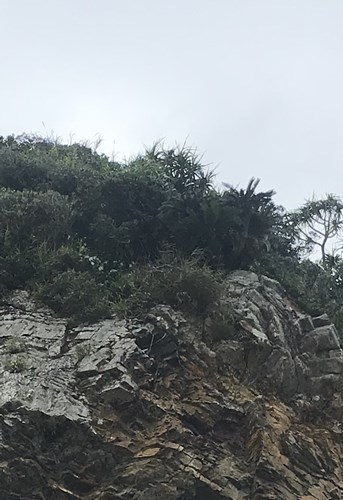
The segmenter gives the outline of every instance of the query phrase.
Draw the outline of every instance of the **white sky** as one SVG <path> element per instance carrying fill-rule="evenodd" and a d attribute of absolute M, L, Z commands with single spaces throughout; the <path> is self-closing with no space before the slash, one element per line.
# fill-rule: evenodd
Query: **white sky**
<path fill-rule="evenodd" d="M 234 184 L 246 185 L 251 176 L 260 177 L 262 189 L 274 188 L 277 192 L 276 201 L 293 209 L 314 192 L 319 195 L 331 192 L 343 195 L 343 0 L 21 0 L 0 0 L 0 43 L 2 49 L 0 83 L 1 99 L 0 134 L 35 132 L 46 134 L 51 131 L 67 140 L 70 133 L 77 139 L 90 139 L 99 133 L 104 139 L 103 150 L 109 154 L 115 149 L 118 158 L 134 155 L 158 139 L 165 138 L 168 145 L 187 141 L 205 155 L 203 160 L 217 166 L 218 179 Z"/>

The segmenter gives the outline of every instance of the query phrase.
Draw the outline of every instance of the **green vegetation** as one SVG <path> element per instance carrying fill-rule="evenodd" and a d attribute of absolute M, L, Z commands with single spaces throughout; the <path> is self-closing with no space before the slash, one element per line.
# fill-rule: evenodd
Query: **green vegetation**
<path fill-rule="evenodd" d="M 292 225 L 294 231 L 294 235 L 297 237 L 298 241 L 303 243 L 304 248 L 312 249 L 316 246 L 320 248 L 322 264 L 325 265 L 327 253 L 327 244 L 330 239 L 336 238 L 342 233 L 343 227 L 343 203 L 337 196 L 329 195 L 324 199 L 318 200 L 314 198 L 308 201 L 301 207 L 297 210 L 289 215 L 289 220 Z"/>
<path fill-rule="evenodd" d="M 23 340 L 19 338 L 12 338 L 6 343 L 5 348 L 5 352 L 9 353 L 10 354 L 15 354 L 26 351 L 26 346 L 24 340 Z"/>
<path fill-rule="evenodd" d="M 329 239 L 334 238 L 338 249 L 341 245 L 340 236 L 342 228 L 342 203 L 338 197 L 329 194 L 323 200 L 311 200 L 294 212 L 286 213 L 280 210 L 278 219 L 270 239 L 271 249 L 255 262 L 251 269 L 275 279 L 281 283 L 289 294 L 305 312 L 315 316 L 326 312 L 337 327 L 341 336 L 343 336 L 343 261 L 341 251 L 333 250 L 328 254 L 327 243 Z M 320 251 L 320 260 L 314 260 L 313 253 L 317 246 Z M 308 258 L 312 253 L 312 259 Z"/>
<path fill-rule="evenodd" d="M 236 327 L 234 317 L 232 312 L 228 304 L 225 304 L 225 307 L 218 305 L 212 310 L 207 319 L 206 324 L 207 329 L 210 334 L 212 342 L 217 342 L 223 340 L 228 340 L 236 337 Z"/>
<path fill-rule="evenodd" d="M 147 311 L 153 306 L 159 303 L 165 303 L 182 310 L 202 316 L 206 315 L 220 297 L 220 274 L 215 272 L 208 266 L 199 262 L 199 258 L 192 257 L 188 259 L 178 258 L 172 253 L 164 252 L 160 260 L 150 264 L 134 266 L 130 271 L 123 274 L 113 282 L 112 290 L 113 296 L 116 301 L 116 310 L 125 315 L 136 315 Z"/>
<path fill-rule="evenodd" d="M 327 312 L 343 332 L 343 261 L 338 251 L 328 255 L 328 241 L 339 238 L 343 227 L 343 204 L 338 197 L 331 195 L 322 200 L 311 200 L 294 212 L 288 213 L 273 203 L 273 191 L 258 192 L 258 181 L 252 179 L 244 190 L 225 184 L 226 189 L 219 191 L 213 184 L 213 173 L 205 169 L 197 153 L 187 148 L 166 150 L 158 145 L 126 163 L 114 162 L 82 144 L 65 145 L 38 137 L 23 136 L 0 138 L 0 296 L 16 288 L 30 289 L 38 300 L 70 319 L 71 324 L 96 320 L 116 312 L 125 315 L 141 315 L 157 303 L 165 303 L 203 317 L 210 316 L 218 303 L 225 274 L 235 269 L 251 269 L 277 279 L 303 308 L 311 314 Z M 212 318 L 213 339 L 228 338 L 232 333 L 232 319 L 219 314 Z M 321 260 L 308 259 L 310 254 L 318 246 Z"/>
<path fill-rule="evenodd" d="M 83 321 L 95 321 L 99 318 L 109 316 L 111 312 L 111 308 L 108 298 L 109 294 L 107 289 L 101 284 L 97 283 L 94 277 L 88 272 L 77 272 L 72 268 L 57 275 L 51 280 L 37 285 L 35 293 L 37 299 L 43 302 L 54 310 L 62 315 L 70 318 L 72 324 L 76 324 Z"/>
<path fill-rule="evenodd" d="M 26 365 L 24 358 L 21 357 L 17 355 L 15 356 L 11 356 L 5 361 L 4 368 L 7 371 L 15 373 L 19 373 L 23 371 L 27 368 Z"/>
<path fill-rule="evenodd" d="M 159 301 L 203 315 L 218 298 L 220 277 L 214 270 L 229 271 L 238 267 L 248 267 L 264 250 L 265 242 L 273 226 L 274 210 L 272 192 L 256 193 L 257 182 L 251 181 L 246 190 L 228 189 L 221 193 L 213 187 L 213 174 L 206 171 L 196 153 L 190 149 L 166 150 L 157 146 L 127 163 L 116 163 L 84 146 L 77 144 L 67 146 L 39 138 L 24 136 L 0 138 L 0 271 L 1 293 L 17 288 L 27 288 L 34 291 L 36 298 L 75 323 L 106 317 L 114 310 L 127 314 L 142 312 Z"/>
<path fill-rule="evenodd" d="M 83 343 L 85 344 L 80 344 L 76 346 L 75 352 L 78 363 L 79 362 L 85 357 L 91 354 L 91 345 L 89 344 Z"/>

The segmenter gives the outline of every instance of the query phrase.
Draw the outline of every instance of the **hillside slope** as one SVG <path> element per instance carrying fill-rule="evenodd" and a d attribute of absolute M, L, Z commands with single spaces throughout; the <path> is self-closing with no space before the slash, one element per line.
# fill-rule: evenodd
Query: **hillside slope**
<path fill-rule="evenodd" d="M 0 498 L 4 500 L 82 499 L 95 500 L 148 500 L 290 499 L 343 499 L 342 397 L 343 357 L 335 329 L 326 316 L 312 318 L 302 313 L 288 299 L 277 282 L 242 270 L 229 275 L 221 302 L 222 310 L 229 309 L 234 324 L 225 340 L 211 340 L 208 334 L 210 319 L 203 324 L 166 306 L 155 307 L 143 320 L 106 319 L 94 325 L 69 328 L 66 321 L 58 318 L 48 310 L 38 309 L 25 292 L 14 293 L 1 310 L 0 329 Z"/>

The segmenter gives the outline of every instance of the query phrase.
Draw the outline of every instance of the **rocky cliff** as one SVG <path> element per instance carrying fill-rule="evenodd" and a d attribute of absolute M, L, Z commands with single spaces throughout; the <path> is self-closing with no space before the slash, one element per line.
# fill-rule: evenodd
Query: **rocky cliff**
<path fill-rule="evenodd" d="M 342 401 L 343 357 L 336 330 L 326 316 L 312 318 L 303 314 L 286 296 L 278 283 L 248 272 L 235 272 L 228 278 L 219 309 L 223 315 L 221 334 L 214 334 L 218 319 L 214 317 L 201 321 L 184 317 L 167 306 L 157 307 L 142 321 L 111 319 L 92 325 L 69 329 L 66 323 L 46 310 L 39 310 L 24 293 L 16 294 L 1 308 L 0 329 L 0 498 L 4 500 L 48 500 L 70 499 L 135 500 L 304 499 L 343 499 Z"/>

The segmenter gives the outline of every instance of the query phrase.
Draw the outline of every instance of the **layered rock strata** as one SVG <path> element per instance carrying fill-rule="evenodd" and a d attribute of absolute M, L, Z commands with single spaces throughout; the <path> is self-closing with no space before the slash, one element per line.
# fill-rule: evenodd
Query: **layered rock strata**
<path fill-rule="evenodd" d="M 165 306 L 156 307 L 143 321 L 111 319 L 96 324 L 68 330 L 66 322 L 47 311 L 37 309 L 24 294 L 15 296 L 0 310 L 0 500 L 50 500 L 69 499 L 136 500 L 303 499 L 343 499 L 342 371 L 343 359 L 337 332 L 326 316 L 312 318 L 303 314 L 288 299 L 278 283 L 251 273 L 241 272 L 230 275 L 220 306 L 221 311 L 228 310 L 231 323 L 221 339 L 213 337 L 213 318 L 200 322 L 187 318 Z"/>

